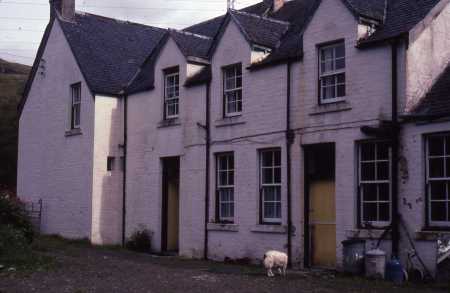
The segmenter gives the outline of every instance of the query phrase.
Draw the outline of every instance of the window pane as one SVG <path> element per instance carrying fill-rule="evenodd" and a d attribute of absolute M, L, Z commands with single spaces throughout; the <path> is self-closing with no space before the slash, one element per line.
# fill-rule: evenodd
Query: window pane
<path fill-rule="evenodd" d="M 264 151 L 266 152 L 262 152 L 262 166 L 266 167 L 268 166 L 270 167 L 274 165 L 273 158 L 273 152 L 269 151 Z"/>
<path fill-rule="evenodd" d="M 336 70 L 346 69 L 345 68 L 345 58 L 339 58 L 341 59 L 337 59 L 336 62 Z"/>
<path fill-rule="evenodd" d="M 363 221 L 366 222 L 377 221 L 377 204 L 375 203 L 364 203 L 363 206 Z"/>
<path fill-rule="evenodd" d="M 234 185 L 234 171 L 228 171 L 228 185 Z"/>
<path fill-rule="evenodd" d="M 375 159 L 375 144 L 373 143 L 366 143 L 361 145 L 361 160 L 364 161 L 370 161 Z"/>
<path fill-rule="evenodd" d="M 277 218 L 281 218 L 281 204 L 279 201 L 276 205 L 275 216 Z"/>
<path fill-rule="evenodd" d="M 236 87 L 240 88 L 241 86 L 242 88 L 242 77 L 238 76 L 240 77 L 237 77 L 236 82 Z"/>
<path fill-rule="evenodd" d="M 277 200 L 276 189 L 275 187 L 264 187 L 263 191 L 264 193 L 264 201 L 275 201 Z"/>
<path fill-rule="evenodd" d="M 275 203 L 269 202 L 271 203 L 265 203 L 264 206 L 264 218 L 275 218 Z"/>
<path fill-rule="evenodd" d="M 335 50 L 336 58 L 340 58 L 345 57 L 345 44 L 343 43 L 337 46 Z"/>
<path fill-rule="evenodd" d="M 334 99 L 336 96 L 336 89 L 334 85 L 330 87 L 327 87 L 323 88 L 323 99 Z"/>
<path fill-rule="evenodd" d="M 429 168 L 430 168 L 429 172 L 429 176 L 433 178 L 440 178 L 444 177 L 444 158 L 437 158 L 435 159 L 430 159 L 429 162 Z"/>
<path fill-rule="evenodd" d="M 432 137 L 430 137 L 428 141 L 429 143 L 429 155 L 434 156 L 439 156 L 444 155 L 444 137 L 436 136 Z"/>
<path fill-rule="evenodd" d="M 225 171 L 219 171 L 219 185 L 223 186 L 224 185 L 228 185 L 227 178 L 227 172 Z"/>
<path fill-rule="evenodd" d="M 281 152 L 279 151 L 274 151 L 274 165 L 277 166 L 281 166 Z"/>
<path fill-rule="evenodd" d="M 390 186 L 388 183 L 384 183 L 382 184 L 378 184 L 378 200 L 381 201 L 390 201 Z"/>
<path fill-rule="evenodd" d="M 446 160 L 446 177 L 450 178 L 450 157 L 447 157 Z"/>
<path fill-rule="evenodd" d="M 377 188 L 376 184 L 363 184 L 362 187 L 363 201 L 376 201 L 377 199 Z"/>
<path fill-rule="evenodd" d="M 367 181 L 371 180 L 375 180 L 375 163 L 361 163 L 361 180 Z"/>
<path fill-rule="evenodd" d="M 445 202 L 431 202 L 431 221 L 447 221 L 446 209 L 447 203 Z"/>
<path fill-rule="evenodd" d="M 265 168 L 262 173 L 263 173 L 262 183 L 265 184 L 269 184 L 274 182 L 273 179 L 273 169 L 271 168 Z"/>
<path fill-rule="evenodd" d="M 346 95 L 346 89 L 345 85 L 338 85 L 337 88 L 337 97 L 345 97 Z"/>
<path fill-rule="evenodd" d="M 389 158 L 389 143 L 385 142 L 383 142 L 377 144 L 377 159 L 380 160 L 388 160 Z"/>
<path fill-rule="evenodd" d="M 226 89 L 232 89 L 236 88 L 236 81 L 234 77 L 230 78 L 227 78 L 226 81 Z"/>
<path fill-rule="evenodd" d="M 228 167 L 227 160 L 227 156 L 219 156 L 218 161 L 219 159 L 219 169 L 222 170 L 226 170 Z"/>
<path fill-rule="evenodd" d="M 274 171 L 274 183 L 281 183 L 281 168 L 275 168 Z"/>
<path fill-rule="evenodd" d="M 235 71 L 237 75 L 238 76 L 242 76 L 242 68 L 241 64 L 237 64 L 236 66 L 235 64 Z"/>
<path fill-rule="evenodd" d="M 435 182 L 430 182 L 430 196 L 431 200 L 445 200 L 446 198 L 446 183 L 442 181 L 433 181 Z"/>
<path fill-rule="evenodd" d="M 379 206 L 379 217 L 378 221 L 389 221 L 390 217 L 390 205 L 387 203 L 380 203 Z"/>
<path fill-rule="evenodd" d="M 377 165 L 377 180 L 388 180 L 389 178 L 389 162 L 378 162 Z"/>
<path fill-rule="evenodd" d="M 446 141 L 446 155 L 450 155 L 450 135 L 449 135 L 445 137 Z"/>

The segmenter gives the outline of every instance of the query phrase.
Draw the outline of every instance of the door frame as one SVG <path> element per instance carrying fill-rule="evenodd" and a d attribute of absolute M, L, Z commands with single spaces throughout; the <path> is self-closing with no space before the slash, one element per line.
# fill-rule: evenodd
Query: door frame
<path fill-rule="evenodd" d="M 303 214 L 304 222 L 303 228 L 304 234 L 304 239 L 303 244 L 304 252 L 303 259 L 305 268 L 312 268 L 312 248 L 310 223 L 310 182 L 312 181 L 308 172 L 309 168 L 309 161 L 307 158 L 307 154 L 311 152 L 316 147 L 323 145 L 332 145 L 334 154 L 334 182 L 336 182 L 336 142 L 324 142 L 322 143 L 318 143 L 303 145 L 301 146 L 303 150 L 303 162 L 304 170 L 303 168 L 304 186 Z M 336 199 L 336 193 L 335 195 L 335 201 Z"/>
<path fill-rule="evenodd" d="M 177 161 L 178 172 L 178 176 L 180 176 L 180 156 L 173 156 L 171 157 L 164 157 L 160 158 L 161 165 L 162 171 L 162 181 L 161 198 L 162 202 L 161 207 L 161 252 L 168 252 L 168 199 L 169 201 L 168 192 L 168 177 L 169 177 L 166 165 L 167 160 L 176 159 Z M 178 209 L 178 213 L 180 212 Z M 179 189 L 178 192 L 179 194 Z"/>

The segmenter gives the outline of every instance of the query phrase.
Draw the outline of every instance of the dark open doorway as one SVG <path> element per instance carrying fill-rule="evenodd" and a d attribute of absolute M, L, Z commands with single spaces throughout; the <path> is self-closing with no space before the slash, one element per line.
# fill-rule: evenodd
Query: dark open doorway
<path fill-rule="evenodd" d="M 161 248 L 162 252 L 169 253 L 177 253 L 179 249 L 179 173 L 179 157 L 171 157 L 169 158 L 163 158 L 162 161 L 163 176 L 162 181 L 162 227 Z"/>
<path fill-rule="evenodd" d="M 304 146 L 304 177 L 305 186 L 304 195 L 304 216 L 305 224 L 304 229 L 305 233 L 304 238 L 304 261 L 305 267 L 313 267 L 334 268 L 336 264 L 336 220 L 335 197 L 335 143 L 327 143 Z"/>

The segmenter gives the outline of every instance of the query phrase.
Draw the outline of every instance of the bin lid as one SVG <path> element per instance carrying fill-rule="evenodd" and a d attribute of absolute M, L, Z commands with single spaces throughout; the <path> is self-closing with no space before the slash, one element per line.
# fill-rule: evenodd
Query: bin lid
<path fill-rule="evenodd" d="M 366 256 L 386 256 L 386 252 L 385 252 L 380 249 L 374 249 L 366 252 Z"/>

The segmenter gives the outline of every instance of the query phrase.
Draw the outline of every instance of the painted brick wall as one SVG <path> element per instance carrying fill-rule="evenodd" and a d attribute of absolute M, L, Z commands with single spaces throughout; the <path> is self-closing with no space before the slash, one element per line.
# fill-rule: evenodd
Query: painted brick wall
<path fill-rule="evenodd" d="M 187 67 L 185 59 L 174 42 L 170 39 L 164 47 L 158 59 L 155 69 L 155 89 L 151 91 L 129 96 L 128 136 L 127 185 L 127 235 L 140 227 L 146 227 L 154 233 L 152 244 L 155 250 L 160 250 L 161 240 L 162 172 L 161 158 L 176 156 L 180 156 L 180 255 L 194 257 L 203 257 L 203 248 L 205 156 L 205 130 L 196 123 L 204 124 L 206 86 L 200 86 L 187 89 L 183 85 L 186 79 Z M 163 115 L 163 69 L 180 65 L 180 115 L 176 125 L 162 127 Z"/>
<path fill-rule="evenodd" d="M 60 234 L 65 237 L 74 238 L 90 238 L 91 224 L 91 204 L 93 157 L 94 117 L 94 100 L 80 71 L 59 25 L 56 21 L 46 47 L 41 63 L 45 69 L 40 69 L 33 83 L 19 123 L 18 193 L 20 198 L 27 201 L 37 201 L 39 197 L 43 199 L 42 232 L 49 234 Z M 69 104 L 71 97 L 70 84 L 81 82 L 82 86 L 81 127 L 82 135 L 73 136 L 69 137 L 65 136 L 69 119 Z"/>
<path fill-rule="evenodd" d="M 247 257 L 254 261 L 261 260 L 265 252 L 270 249 L 275 249 L 287 252 L 287 235 L 286 231 L 287 219 L 286 164 L 285 134 L 286 124 L 286 107 L 287 65 L 281 65 L 257 71 L 249 71 L 245 68 L 250 65 L 251 55 L 251 50 L 249 45 L 234 23 L 230 22 L 221 39 L 212 60 L 212 68 L 213 78 L 211 88 L 212 109 L 211 113 L 212 129 L 211 170 L 215 171 L 216 166 L 215 157 L 217 153 L 226 152 L 233 152 L 235 160 L 235 225 L 232 232 L 222 228 L 218 225 L 210 225 L 209 238 L 210 244 L 209 257 L 218 260 L 222 260 L 226 258 L 235 259 Z M 261 225 L 259 215 L 260 203 L 259 150 L 274 147 L 281 148 L 282 154 L 282 225 L 278 227 L 271 227 L 267 225 Z M 223 76 L 222 67 L 235 63 L 242 63 L 243 69 L 243 110 L 241 116 L 234 118 L 224 118 L 223 111 L 223 91 L 222 80 Z M 211 196 L 209 222 L 214 223 L 216 219 L 215 210 L 216 175 L 213 171 L 210 178 L 211 186 L 210 192 Z M 294 263 L 299 261 L 300 241 L 299 234 L 295 233 L 293 240 Z M 298 214 L 298 209 L 294 207 L 293 214 Z"/>
<path fill-rule="evenodd" d="M 123 126 L 123 99 L 119 98 L 104 96 L 95 96 L 95 103 L 94 157 L 93 174 L 92 207 L 92 242 L 99 244 L 120 244 L 122 233 L 122 197 L 123 191 L 122 187 L 123 175 L 121 164 L 121 158 L 123 155 L 123 146 L 124 141 Z M 112 171 L 107 171 L 107 156 L 115 157 Z"/>

